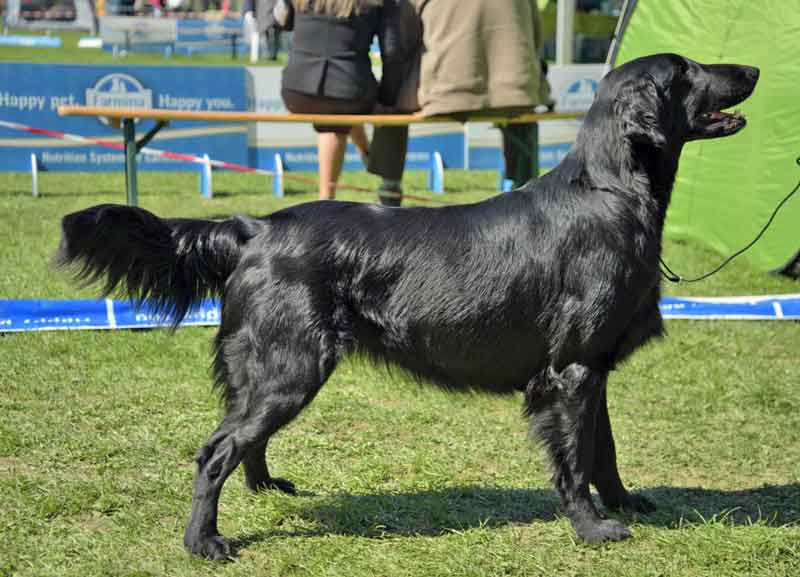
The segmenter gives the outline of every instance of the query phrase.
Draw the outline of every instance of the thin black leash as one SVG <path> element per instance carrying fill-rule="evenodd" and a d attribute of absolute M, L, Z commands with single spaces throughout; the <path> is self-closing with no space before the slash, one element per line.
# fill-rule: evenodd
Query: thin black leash
<path fill-rule="evenodd" d="M 685 279 L 671 270 L 661 257 L 658 258 L 661 266 L 661 274 L 667 280 L 676 284 L 681 282 L 690 283 L 698 282 L 707 278 L 718 272 L 737 257 L 748 250 L 761 238 L 773 221 L 775 217 L 784 204 L 800 189 L 800 181 L 784 199 L 778 204 L 767 222 L 754 239 L 744 247 L 729 257 L 713 270 L 701 276 L 691 279 Z M 800 157 L 798 157 L 795 162 L 800 166 Z"/>

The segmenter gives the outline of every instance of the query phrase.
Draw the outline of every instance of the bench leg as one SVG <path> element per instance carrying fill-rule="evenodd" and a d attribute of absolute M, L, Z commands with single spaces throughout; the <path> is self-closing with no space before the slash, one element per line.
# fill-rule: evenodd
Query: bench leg
<path fill-rule="evenodd" d="M 138 206 L 138 201 L 137 168 L 136 163 L 137 145 L 135 137 L 135 120 L 132 118 L 124 118 L 122 122 L 125 156 L 125 170 L 126 186 L 127 204 L 131 206 Z"/>

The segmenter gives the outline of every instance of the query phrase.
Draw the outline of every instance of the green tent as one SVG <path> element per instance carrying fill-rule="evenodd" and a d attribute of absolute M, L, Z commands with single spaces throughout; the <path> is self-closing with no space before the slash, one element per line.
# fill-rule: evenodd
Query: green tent
<path fill-rule="evenodd" d="M 615 66 L 644 55 L 662 52 L 674 52 L 704 63 L 738 63 L 758 66 L 761 71 L 759 83 L 753 95 L 739 107 L 749 121 L 745 130 L 729 138 L 689 143 L 684 149 L 668 217 L 667 230 L 672 235 L 698 239 L 723 254 L 730 254 L 750 241 L 768 220 L 776 206 L 800 180 L 800 167 L 794 162 L 800 155 L 800 0 L 637 0 L 628 0 L 621 15 L 616 44 L 609 55 L 610 65 Z M 763 238 L 744 256 L 760 268 L 773 269 L 788 262 L 800 249 L 800 192 L 785 205 Z"/>

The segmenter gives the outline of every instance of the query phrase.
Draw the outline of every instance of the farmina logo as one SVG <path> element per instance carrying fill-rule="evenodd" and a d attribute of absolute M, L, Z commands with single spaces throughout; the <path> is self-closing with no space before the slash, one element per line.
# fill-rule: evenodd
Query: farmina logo
<path fill-rule="evenodd" d="M 561 96 L 558 103 L 558 109 L 562 111 L 584 111 L 588 110 L 593 102 L 598 86 L 598 82 L 590 78 L 583 78 L 571 84 Z"/>
<path fill-rule="evenodd" d="M 130 75 L 119 73 L 113 73 L 105 76 L 95 83 L 94 87 L 86 90 L 86 106 L 133 108 L 152 108 L 153 99 L 151 90 L 146 88 L 136 79 Z M 100 118 L 103 122 L 107 123 L 106 119 Z"/>

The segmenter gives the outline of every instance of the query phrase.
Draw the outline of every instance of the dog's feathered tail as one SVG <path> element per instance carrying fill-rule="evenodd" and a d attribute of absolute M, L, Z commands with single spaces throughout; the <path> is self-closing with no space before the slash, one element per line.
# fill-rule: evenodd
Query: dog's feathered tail
<path fill-rule="evenodd" d="M 241 246 L 258 233 L 264 223 L 253 219 L 238 217 L 221 222 L 187 219 L 162 219 L 143 209 L 106 203 L 67 215 L 62 220 L 62 240 L 54 259 L 57 266 L 73 266 L 75 278 L 87 285 L 104 281 L 103 296 L 119 291 L 138 304 L 146 300 L 156 314 L 168 317 L 176 327 L 193 305 L 208 296 L 221 294 L 228 277 L 238 264 Z"/>

